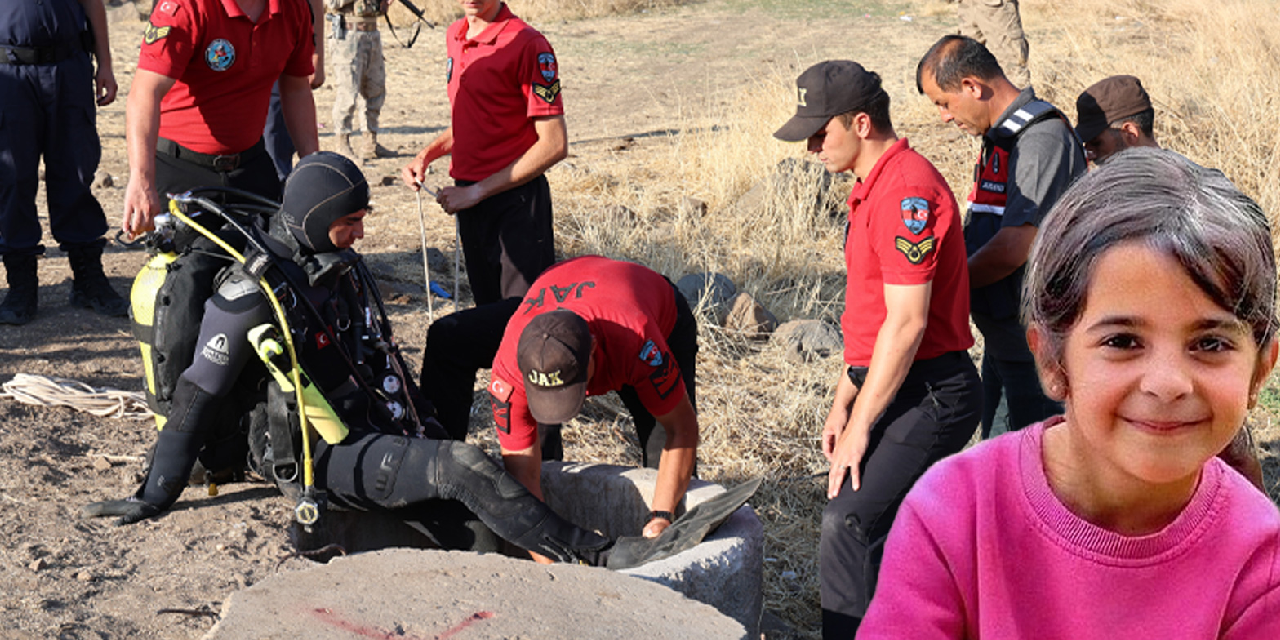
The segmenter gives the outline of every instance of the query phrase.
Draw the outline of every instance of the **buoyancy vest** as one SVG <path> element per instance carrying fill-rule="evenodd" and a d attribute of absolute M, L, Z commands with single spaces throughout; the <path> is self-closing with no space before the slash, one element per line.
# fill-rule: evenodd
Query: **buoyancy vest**
<path fill-rule="evenodd" d="M 299 264 L 296 243 L 280 242 L 279 234 L 292 241 L 288 233 L 268 235 L 260 218 L 246 217 L 250 225 L 223 228 L 216 234 L 242 256 L 243 264 L 204 236 L 177 251 L 171 244 L 152 244 L 152 256 L 135 279 L 131 297 L 134 334 L 142 350 L 149 403 L 162 429 L 178 378 L 193 362 L 205 302 L 225 279 L 239 277 L 265 280 L 283 310 L 283 328 L 292 338 L 304 386 L 313 385 L 322 400 L 338 417 L 342 429 L 324 429 L 318 434 L 333 445 L 343 440 L 349 431 L 367 431 L 446 438 L 445 433 L 433 419 L 433 409 L 417 387 L 392 337 L 390 324 L 370 273 L 359 256 L 325 285 L 312 284 L 308 270 Z M 245 426 L 252 468 L 281 485 L 298 479 L 267 472 L 297 461 L 302 446 L 296 396 L 274 384 L 248 405 L 236 396 L 220 406 L 232 415 L 221 421 Z M 250 386 L 266 380 L 265 368 L 241 376 Z"/>

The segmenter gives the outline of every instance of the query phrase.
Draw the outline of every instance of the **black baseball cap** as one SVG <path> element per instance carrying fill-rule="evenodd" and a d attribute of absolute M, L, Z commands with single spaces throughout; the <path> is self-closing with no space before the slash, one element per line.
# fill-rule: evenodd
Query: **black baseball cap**
<path fill-rule="evenodd" d="M 1083 142 L 1090 142 L 1117 120 L 1133 116 L 1153 108 L 1149 96 L 1137 77 L 1130 75 L 1119 75 L 1106 78 L 1089 87 L 1077 99 L 1077 121 L 1076 132 Z"/>
<path fill-rule="evenodd" d="M 567 421 L 578 413 L 585 399 L 588 367 L 593 341 L 586 321 L 568 309 L 559 309 L 535 316 L 522 332 L 517 345 L 517 363 L 522 375 L 530 412 L 540 424 L 558 424 Z"/>
<path fill-rule="evenodd" d="M 868 71 L 856 62 L 843 60 L 821 62 L 809 68 L 797 78 L 797 112 L 790 120 L 774 133 L 774 137 L 784 141 L 795 142 L 807 140 L 824 127 L 834 116 L 859 109 L 884 93 L 879 75 Z"/>

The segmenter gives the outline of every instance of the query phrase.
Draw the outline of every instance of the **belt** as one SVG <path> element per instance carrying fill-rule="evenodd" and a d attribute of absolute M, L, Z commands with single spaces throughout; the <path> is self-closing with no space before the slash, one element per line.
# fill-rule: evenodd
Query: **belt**
<path fill-rule="evenodd" d="M 55 64 L 71 58 L 85 50 L 81 43 L 72 45 L 66 44 L 34 48 L 20 47 L 0 46 L 0 65 L 42 65 Z"/>
<path fill-rule="evenodd" d="M 157 151 L 181 160 L 208 168 L 221 173 L 228 173 L 249 162 L 265 152 L 265 144 L 261 138 L 252 146 L 243 152 L 231 154 L 205 154 L 191 150 L 171 140 L 162 137 L 157 140 Z"/>
<path fill-rule="evenodd" d="M 348 25 L 351 30 L 366 32 L 377 31 L 378 29 L 376 22 L 352 22 Z"/>

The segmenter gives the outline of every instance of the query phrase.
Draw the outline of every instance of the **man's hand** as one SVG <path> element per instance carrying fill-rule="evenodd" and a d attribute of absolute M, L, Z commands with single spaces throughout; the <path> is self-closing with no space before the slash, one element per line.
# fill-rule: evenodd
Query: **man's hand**
<path fill-rule="evenodd" d="M 837 496 L 843 483 L 846 473 L 850 475 L 852 488 L 855 492 L 861 487 L 859 466 L 869 444 L 869 429 L 852 427 L 845 429 L 843 434 L 838 438 L 835 448 L 830 457 L 831 467 L 829 474 L 828 498 L 833 499 Z"/>
<path fill-rule="evenodd" d="M 146 182 L 137 174 L 131 173 L 126 190 L 123 215 L 121 227 L 131 239 L 154 229 L 154 219 L 162 210 L 159 196 L 154 186 Z"/>
<path fill-rule="evenodd" d="M 821 449 L 824 456 L 829 462 L 833 461 L 833 457 L 838 439 L 843 432 L 850 416 L 849 406 L 833 406 L 824 424 L 821 439 Z"/>
<path fill-rule="evenodd" d="M 116 99 L 118 91 L 118 85 L 111 67 L 104 65 L 99 65 L 94 79 L 95 85 L 95 94 L 96 104 L 101 107 L 109 105 Z"/>
<path fill-rule="evenodd" d="M 661 517 L 655 517 L 647 523 L 642 532 L 642 536 L 646 538 L 656 538 L 667 528 L 672 524 L 671 520 Z"/>
<path fill-rule="evenodd" d="M 436 200 L 445 211 L 451 215 L 475 206 L 484 199 L 479 183 L 464 187 L 452 186 L 442 187 Z"/>
<path fill-rule="evenodd" d="M 312 57 L 315 64 L 313 73 L 309 78 L 310 86 L 313 90 L 318 89 L 324 84 L 325 79 L 325 71 L 323 66 L 323 62 L 319 60 L 319 56 L 317 55 Z"/>
<path fill-rule="evenodd" d="M 158 515 L 163 512 L 160 508 L 132 497 L 124 500 L 113 500 L 90 503 L 82 508 L 80 515 L 84 518 L 108 517 L 119 516 L 115 523 L 118 526 L 132 524 Z"/>

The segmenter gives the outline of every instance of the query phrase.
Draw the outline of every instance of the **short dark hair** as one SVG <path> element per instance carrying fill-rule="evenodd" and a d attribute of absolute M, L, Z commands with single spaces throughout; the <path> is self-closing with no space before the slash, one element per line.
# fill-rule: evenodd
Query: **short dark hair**
<path fill-rule="evenodd" d="M 976 77 L 982 80 L 990 80 L 1004 76 L 1004 72 L 993 54 L 981 43 L 967 36 L 947 35 L 936 42 L 918 63 L 916 74 L 916 85 L 919 93 L 923 94 L 922 80 L 925 69 L 929 71 L 938 87 L 944 91 L 953 92 L 960 88 L 962 80 L 967 77 Z"/>
<path fill-rule="evenodd" d="M 1152 108 L 1127 117 L 1120 118 L 1113 122 L 1109 123 L 1110 128 L 1118 128 L 1126 122 L 1131 122 L 1137 126 L 1144 136 L 1150 137 L 1154 137 L 1154 109 Z"/>
<path fill-rule="evenodd" d="M 890 98 L 887 92 L 880 90 L 864 104 L 855 109 L 836 116 L 842 123 L 846 129 L 851 128 L 854 117 L 860 113 L 866 113 L 877 132 L 889 132 L 893 130 L 890 114 Z"/>

